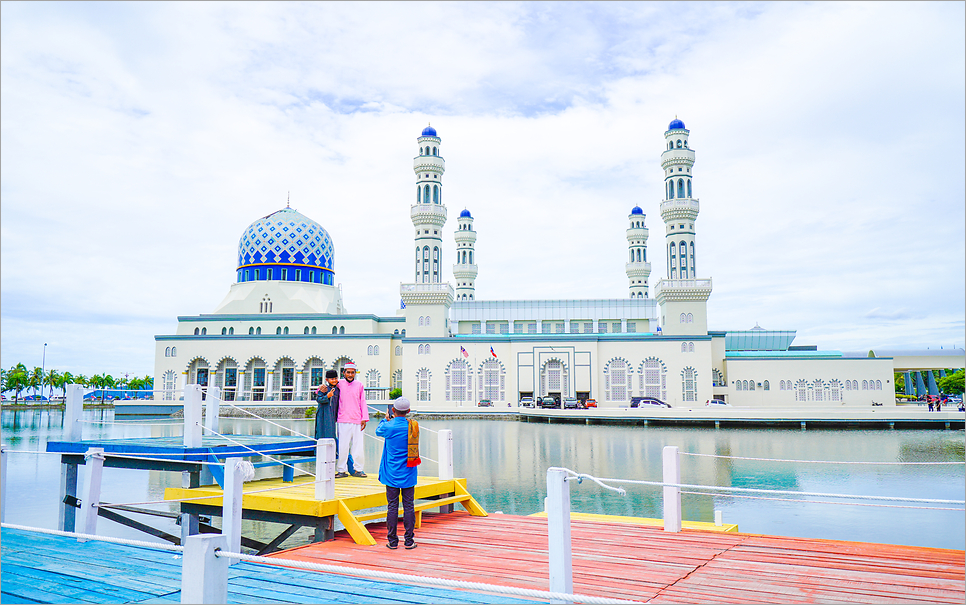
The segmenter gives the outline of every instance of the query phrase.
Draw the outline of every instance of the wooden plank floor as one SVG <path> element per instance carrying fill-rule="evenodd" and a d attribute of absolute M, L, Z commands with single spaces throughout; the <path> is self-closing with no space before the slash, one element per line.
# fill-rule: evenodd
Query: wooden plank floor
<path fill-rule="evenodd" d="M 572 520 L 574 583 L 575 593 L 662 603 L 722 602 L 727 603 L 837 603 L 854 602 L 901 603 L 963 603 L 966 598 L 966 562 L 963 551 L 849 542 L 687 530 L 672 535 L 652 526 Z M 341 532 L 334 541 L 313 544 L 277 553 L 277 557 L 547 590 L 548 586 L 547 519 L 501 515 L 474 517 L 458 512 L 447 515 L 424 515 L 422 527 L 416 532 L 417 549 L 410 551 L 385 549 L 385 526 L 369 525 L 378 547 L 359 546 Z"/>
<path fill-rule="evenodd" d="M 92 541 L 78 544 L 75 539 L 4 528 L 0 537 L 0 603 L 180 603 L 181 559 L 179 553 Z M 375 581 L 339 575 L 291 569 L 241 562 L 231 567 L 229 573 L 228 598 L 229 603 L 493 603 L 525 603 L 530 601 L 491 596 L 477 592 L 422 587 L 403 583 Z"/>

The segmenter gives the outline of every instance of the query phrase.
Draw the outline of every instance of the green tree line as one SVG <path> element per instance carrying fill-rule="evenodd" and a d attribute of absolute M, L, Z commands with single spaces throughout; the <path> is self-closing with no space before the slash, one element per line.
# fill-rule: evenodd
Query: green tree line
<path fill-rule="evenodd" d="M 68 384 L 78 384 L 83 386 L 104 389 L 129 389 L 136 390 L 153 388 L 153 378 L 149 376 L 129 378 L 116 378 L 106 373 L 96 374 L 89 377 L 82 374 L 73 374 L 68 371 L 61 372 L 55 368 L 45 372 L 41 367 L 36 367 L 30 370 L 23 363 L 19 363 L 8 370 L 0 369 L 0 386 L 3 392 L 14 391 L 14 403 L 18 402 L 22 392 L 32 389 L 35 399 L 39 391 L 42 396 L 45 388 L 50 390 L 48 397 L 52 397 L 55 389 L 59 389 L 63 395 Z"/>
<path fill-rule="evenodd" d="M 964 393 L 964 383 L 966 383 L 966 371 L 960 369 L 953 373 L 947 374 L 947 376 L 942 378 L 936 377 L 936 383 L 939 390 L 943 393 L 949 395 L 960 395 Z M 896 372 L 894 381 L 896 394 L 901 394 L 905 392 L 905 379 L 904 374 Z"/>

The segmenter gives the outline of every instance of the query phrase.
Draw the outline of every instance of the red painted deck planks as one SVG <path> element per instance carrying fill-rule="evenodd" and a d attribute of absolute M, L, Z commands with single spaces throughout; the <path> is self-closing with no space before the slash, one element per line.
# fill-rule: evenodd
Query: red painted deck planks
<path fill-rule="evenodd" d="M 574 588 L 576 593 L 667 603 L 705 602 L 796 603 L 831 602 L 884 602 L 962 603 L 966 597 L 966 562 L 963 551 L 687 530 L 673 535 L 655 527 L 628 524 L 572 521 Z M 424 514 L 422 527 L 415 534 L 420 547 L 412 551 L 385 549 L 385 525 L 368 525 L 378 544 L 374 547 L 358 546 L 342 531 L 334 541 L 300 547 L 275 554 L 280 557 L 388 571 L 538 589 L 548 588 L 547 519 L 499 515 L 479 519 L 460 512 L 446 515 Z"/>

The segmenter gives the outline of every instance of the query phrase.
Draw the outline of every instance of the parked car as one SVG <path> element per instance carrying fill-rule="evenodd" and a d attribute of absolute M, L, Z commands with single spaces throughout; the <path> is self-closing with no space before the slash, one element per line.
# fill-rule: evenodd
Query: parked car
<path fill-rule="evenodd" d="M 713 399 L 706 402 L 706 407 L 715 407 L 717 406 L 732 407 L 731 405 L 722 400 Z"/>
<path fill-rule="evenodd" d="M 519 402 L 520 407 L 534 407 L 534 399 L 531 397 L 522 397 Z"/>
<path fill-rule="evenodd" d="M 548 408 L 555 409 L 559 407 L 559 406 L 555 398 L 551 396 L 540 397 L 538 404 L 540 408 Z"/>
<path fill-rule="evenodd" d="M 587 399 L 584 403 L 584 407 L 587 408 L 598 408 L 597 403 L 595 399 Z"/>
<path fill-rule="evenodd" d="M 481 399 L 478 403 L 478 407 L 492 407 L 493 405 L 492 401 L 488 399 Z"/>
<path fill-rule="evenodd" d="M 632 397 L 630 406 L 631 408 L 646 407 L 652 407 L 671 408 L 670 405 L 654 397 Z"/>
<path fill-rule="evenodd" d="M 564 397 L 562 400 L 562 409 L 579 409 L 580 407 L 579 402 L 576 398 L 568 397 Z"/>

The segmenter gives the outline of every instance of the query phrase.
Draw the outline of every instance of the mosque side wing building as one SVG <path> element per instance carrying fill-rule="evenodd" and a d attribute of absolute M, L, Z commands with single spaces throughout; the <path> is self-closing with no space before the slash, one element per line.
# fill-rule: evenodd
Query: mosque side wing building
<path fill-rule="evenodd" d="M 335 246 L 326 229 L 288 206 L 251 223 L 239 240 L 236 281 L 213 313 L 178 317 L 176 334 L 156 336 L 155 384 L 171 400 L 186 383 L 220 387 L 226 401 L 309 401 L 327 369 L 340 370 L 352 360 L 370 401 L 389 399 L 389 390 L 398 388 L 422 410 L 476 407 L 482 400 L 501 407 L 517 407 L 522 397 L 595 399 L 600 407 L 626 407 L 637 397 L 656 398 L 675 407 L 701 406 L 715 398 L 735 406 L 789 408 L 793 407 L 895 405 L 893 378 L 896 371 L 906 371 L 906 393 L 936 390 L 933 369 L 965 366 L 963 350 L 852 354 L 793 345 L 796 332 L 763 330 L 709 331 L 706 308 L 713 280 L 700 272 L 696 225 L 700 208 L 693 181 L 695 157 L 684 122 L 675 118 L 666 130 L 661 165 L 664 175 L 664 196 L 658 207 L 665 227 L 666 269 L 650 295 L 646 215 L 638 205 L 629 212 L 626 233 L 629 298 L 565 300 L 480 300 L 475 296 L 478 271 L 472 213 L 465 208 L 456 220 L 454 286 L 443 279 L 444 238 L 447 210 L 443 197 L 442 139 L 431 125 L 421 131 L 413 166 L 417 186 L 410 214 L 415 233 L 413 280 L 400 285 L 401 307 L 394 316 L 347 313 L 335 277 Z"/>

